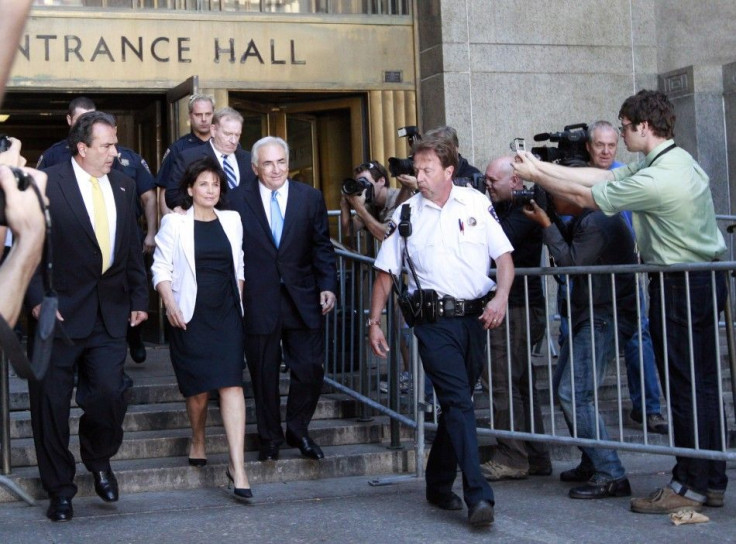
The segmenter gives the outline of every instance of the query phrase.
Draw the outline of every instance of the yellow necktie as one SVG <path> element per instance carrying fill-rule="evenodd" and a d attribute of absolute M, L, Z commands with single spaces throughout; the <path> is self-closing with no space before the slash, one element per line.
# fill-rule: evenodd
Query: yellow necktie
<path fill-rule="evenodd" d="M 111 251 L 110 242 L 110 234 L 106 207 L 104 198 L 99 184 L 99 180 L 95 177 L 90 177 L 92 185 L 93 214 L 95 235 L 102 254 L 102 274 L 110 267 L 110 255 Z"/>

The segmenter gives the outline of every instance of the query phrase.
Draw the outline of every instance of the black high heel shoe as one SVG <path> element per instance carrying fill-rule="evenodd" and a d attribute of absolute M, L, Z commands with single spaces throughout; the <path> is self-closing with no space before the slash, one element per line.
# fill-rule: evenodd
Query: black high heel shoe
<path fill-rule="evenodd" d="M 226 476 L 229 481 L 228 485 L 228 489 L 232 489 L 234 497 L 238 500 L 246 500 L 252 498 L 253 496 L 251 488 L 236 488 L 234 483 L 234 479 L 227 468 L 226 471 Z"/>
<path fill-rule="evenodd" d="M 207 459 L 201 458 L 193 458 L 189 457 L 188 460 L 188 464 L 191 466 L 200 468 L 206 466 L 207 464 Z"/>

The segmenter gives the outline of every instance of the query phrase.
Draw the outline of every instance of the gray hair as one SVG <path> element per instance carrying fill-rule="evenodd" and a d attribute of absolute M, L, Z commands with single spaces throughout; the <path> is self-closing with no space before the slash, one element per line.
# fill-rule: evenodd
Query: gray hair
<path fill-rule="evenodd" d="M 592 143 L 594 137 L 595 131 L 599 129 L 610 130 L 615 132 L 617 138 L 620 136 L 619 129 L 609 122 L 604 120 L 598 120 L 589 125 L 587 132 L 587 138 L 588 142 Z"/>
<path fill-rule="evenodd" d="M 234 109 L 230 107 L 222 107 L 214 112 L 212 124 L 219 124 L 221 120 L 226 119 L 230 119 L 240 123 L 242 127 L 244 120 L 243 116 L 239 112 Z"/>
<path fill-rule="evenodd" d="M 285 153 L 287 164 L 289 160 L 289 148 L 286 141 L 279 137 L 267 136 L 257 141 L 253 146 L 251 152 L 251 161 L 254 166 L 258 166 L 259 152 L 261 148 L 270 145 L 277 145 L 281 146 Z"/>
<path fill-rule="evenodd" d="M 194 105 L 196 102 L 205 101 L 210 102 L 210 103 L 214 111 L 215 105 L 214 98 L 208 95 L 202 94 L 193 94 L 190 98 L 188 102 L 188 112 L 191 114 L 193 111 Z"/>

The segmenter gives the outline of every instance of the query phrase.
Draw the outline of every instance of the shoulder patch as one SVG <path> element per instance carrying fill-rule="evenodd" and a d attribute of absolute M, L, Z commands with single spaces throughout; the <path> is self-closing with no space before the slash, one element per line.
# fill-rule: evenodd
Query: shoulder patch
<path fill-rule="evenodd" d="M 497 214 L 493 205 L 491 204 L 488 209 L 489 212 L 494 219 L 500 224 L 500 220 Z"/>
<path fill-rule="evenodd" d="M 396 230 L 397 226 L 393 221 L 389 221 L 384 236 L 384 240 L 388 239 Z"/>
<path fill-rule="evenodd" d="M 149 166 L 148 166 L 146 161 L 141 156 L 140 162 L 141 164 L 150 175 L 151 172 Z"/>
<path fill-rule="evenodd" d="M 162 164 L 165 159 L 166 159 L 169 154 L 171 150 L 171 148 L 167 148 L 167 149 L 163 157 L 162 158 Z"/>

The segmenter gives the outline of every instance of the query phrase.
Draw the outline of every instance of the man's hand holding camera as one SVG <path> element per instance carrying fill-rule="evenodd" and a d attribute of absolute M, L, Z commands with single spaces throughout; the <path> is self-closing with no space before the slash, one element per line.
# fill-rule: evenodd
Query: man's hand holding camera
<path fill-rule="evenodd" d="M 551 225 L 551 221 L 547 213 L 533 200 L 532 200 L 523 207 L 523 211 L 526 216 L 537 223 L 543 228 L 547 228 Z"/>
<path fill-rule="evenodd" d="M 14 237 L 14 244 L 0 271 L 0 284 L 7 296 L 0 298 L 0 313 L 12 326 L 17 320 L 25 291 L 34 272 L 40 263 L 46 228 L 45 219 L 36 191 L 30 186 L 25 190 L 20 189 L 28 182 L 33 183 L 46 204 L 45 194 L 47 177 L 45 173 L 32 169 L 19 167 L 25 164 L 25 160 L 20 154 L 21 142 L 14 138 L 6 138 L 5 141 L 10 144 L 0 155 L 0 188 L 4 199 L 4 218 Z"/>

